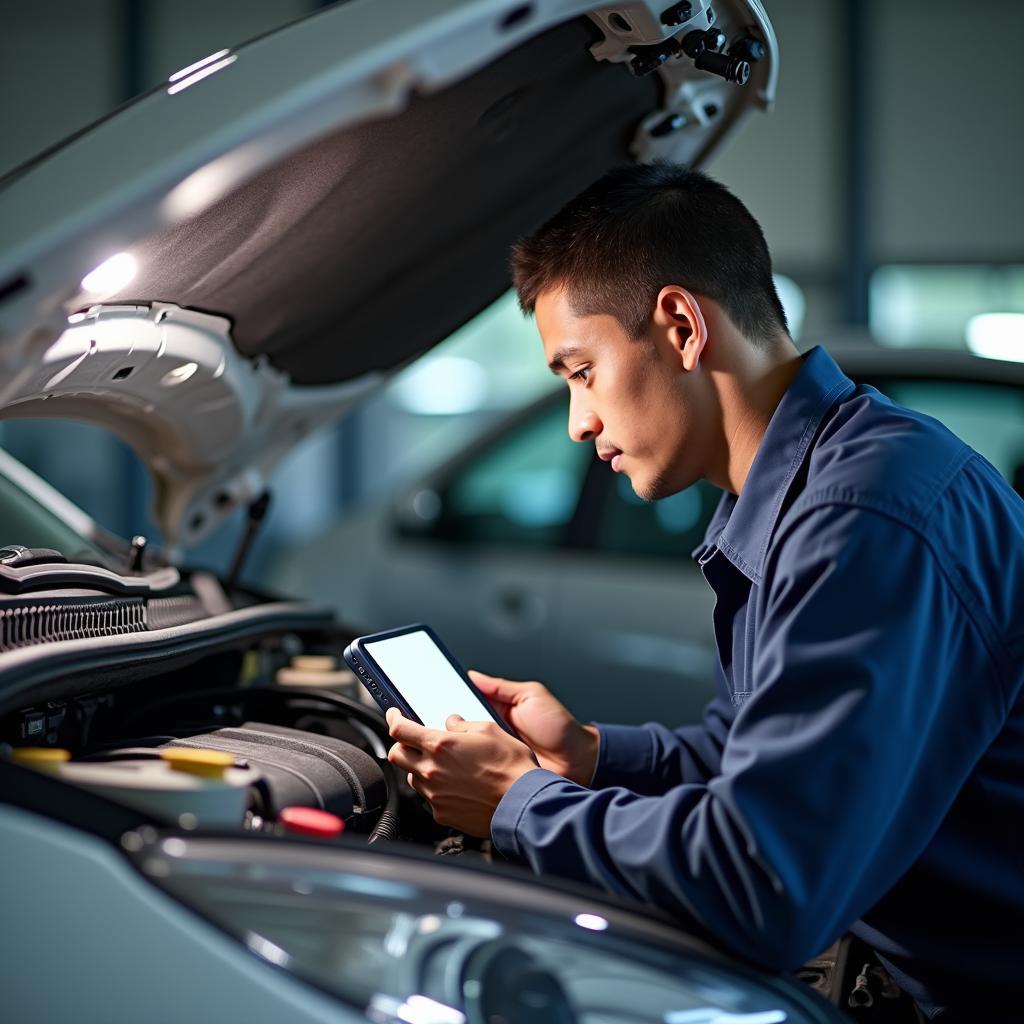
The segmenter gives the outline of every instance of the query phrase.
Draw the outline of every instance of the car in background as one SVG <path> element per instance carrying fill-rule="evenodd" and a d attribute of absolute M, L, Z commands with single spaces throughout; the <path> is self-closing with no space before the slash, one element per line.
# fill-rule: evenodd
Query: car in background
<path fill-rule="evenodd" d="M 374 504 L 348 515 L 319 536 L 287 551 L 271 570 L 271 583 L 286 593 L 301 590 L 334 607 L 359 631 L 370 632 L 425 618 L 436 628 L 464 663 L 499 676 L 543 680 L 585 720 L 632 722 L 659 720 L 672 725 L 697 720 L 713 689 L 716 657 L 712 629 L 713 594 L 689 555 L 701 540 L 721 493 L 705 482 L 652 504 L 637 499 L 627 478 L 596 458 L 592 445 L 572 443 L 567 436 L 565 395 L 562 387 L 513 414 L 434 471 L 419 478 L 388 505 Z M 885 347 L 863 341 L 829 346 L 851 378 L 876 387 L 894 400 L 938 418 L 987 458 L 1024 495 L 1024 363 L 984 359 L 962 350 Z"/>

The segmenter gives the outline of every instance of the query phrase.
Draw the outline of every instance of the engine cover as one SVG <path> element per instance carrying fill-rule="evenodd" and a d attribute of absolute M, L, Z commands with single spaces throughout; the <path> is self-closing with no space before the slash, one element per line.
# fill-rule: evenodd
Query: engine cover
<path fill-rule="evenodd" d="M 382 769 L 370 755 L 345 741 L 314 733 L 260 722 L 247 722 L 240 727 L 231 727 L 172 741 L 163 746 L 170 748 L 188 747 L 218 750 L 232 754 L 260 772 L 264 782 L 265 814 L 272 817 L 288 805 L 315 806 L 345 819 L 381 809 L 386 801 L 387 785 Z"/>

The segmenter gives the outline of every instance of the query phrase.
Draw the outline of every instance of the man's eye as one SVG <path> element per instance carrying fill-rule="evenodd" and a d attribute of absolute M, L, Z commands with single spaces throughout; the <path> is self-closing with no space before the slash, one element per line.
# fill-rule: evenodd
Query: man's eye
<path fill-rule="evenodd" d="M 579 380 L 587 382 L 590 371 L 590 367 L 584 367 L 571 374 L 569 380 Z"/>

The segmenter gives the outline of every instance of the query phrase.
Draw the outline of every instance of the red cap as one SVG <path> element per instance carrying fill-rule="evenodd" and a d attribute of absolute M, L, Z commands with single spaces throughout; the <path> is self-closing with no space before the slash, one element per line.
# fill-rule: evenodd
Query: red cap
<path fill-rule="evenodd" d="M 278 816 L 279 821 L 287 833 L 325 838 L 330 838 L 340 835 L 344 830 L 345 825 L 343 820 L 334 814 L 314 808 L 302 806 L 290 806 L 281 810 Z"/>

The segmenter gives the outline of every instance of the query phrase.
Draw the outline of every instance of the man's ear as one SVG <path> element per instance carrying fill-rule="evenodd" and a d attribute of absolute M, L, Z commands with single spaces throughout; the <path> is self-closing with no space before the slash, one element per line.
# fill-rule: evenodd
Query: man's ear
<path fill-rule="evenodd" d="M 678 285 L 669 285 L 662 288 L 657 297 L 653 320 L 655 325 L 667 331 L 669 339 L 674 349 L 678 352 L 685 370 L 692 371 L 698 364 L 708 339 L 707 328 L 698 300 L 692 293 Z"/>

